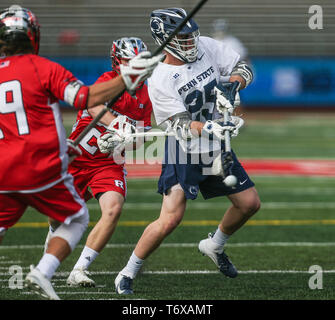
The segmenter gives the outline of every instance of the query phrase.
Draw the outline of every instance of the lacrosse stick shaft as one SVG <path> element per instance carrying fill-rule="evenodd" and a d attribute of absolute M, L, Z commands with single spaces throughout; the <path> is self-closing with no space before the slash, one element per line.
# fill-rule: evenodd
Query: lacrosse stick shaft
<path fill-rule="evenodd" d="M 79 144 L 81 141 L 92 128 L 96 126 L 96 125 L 105 114 L 108 110 L 109 109 L 105 106 L 103 110 L 91 121 L 89 125 L 84 128 L 84 129 L 75 140 L 73 143 L 75 146 L 79 145 Z"/>
<path fill-rule="evenodd" d="M 176 28 L 162 44 L 154 51 L 153 56 L 155 56 L 162 52 L 167 44 L 171 41 L 171 39 L 179 33 L 179 32 L 187 23 L 201 8 L 208 0 L 201 0 L 189 13 L 185 18 Z M 123 89 L 119 94 L 108 103 L 107 107 L 102 110 L 90 123 L 82 132 L 77 138 L 74 142 L 74 145 L 77 146 L 84 137 L 99 121 L 108 110 L 108 109 L 112 107 L 119 98 L 123 95 L 126 90 L 127 89 Z"/>
<path fill-rule="evenodd" d="M 227 152 L 231 152 L 230 134 L 230 133 L 227 129 L 225 132 L 225 151 Z M 229 113 L 227 108 L 225 108 L 223 113 L 224 119 L 224 123 L 227 124 L 229 122 L 230 118 Z"/>
<path fill-rule="evenodd" d="M 171 136 L 175 136 L 175 133 L 171 131 L 172 132 L 160 131 L 155 131 L 151 132 L 139 132 L 132 134 L 131 134 L 128 136 L 132 138 L 149 137 L 160 137 Z"/>
<path fill-rule="evenodd" d="M 234 187 L 237 183 L 237 179 L 232 173 L 232 164 L 231 162 L 228 168 L 228 174 L 224 172 L 225 176 L 225 177 L 223 181 L 227 187 Z M 230 133 L 227 129 L 225 132 L 225 152 L 227 158 L 229 154 L 229 157 L 231 157 L 231 150 L 230 137 Z M 226 125 L 230 120 L 230 116 L 229 112 L 227 108 L 224 108 L 223 112 L 224 122 Z M 232 161 L 232 158 L 229 160 Z"/>

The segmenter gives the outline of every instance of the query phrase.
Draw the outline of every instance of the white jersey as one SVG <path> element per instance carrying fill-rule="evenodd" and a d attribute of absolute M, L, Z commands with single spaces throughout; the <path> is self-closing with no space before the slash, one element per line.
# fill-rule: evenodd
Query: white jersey
<path fill-rule="evenodd" d="M 148 80 L 148 90 L 157 124 L 161 125 L 168 119 L 176 114 L 187 111 L 190 112 L 192 120 L 204 122 L 208 120 L 217 119 L 223 117 L 216 111 L 215 104 L 214 87 L 223 79 L 227 82 L 233 68 L 240 59 L 239 54 L 229 47 L 218 41 L 208 37 L 200 37 L 198 45 L 198 58 L 195 62 L 184 64 L 179 66 L 161 63 L 156 67 L 152 75 Z M 189 153 L 207 153 L 221 148 L 221 144 L 218 140 L 208 143 L 208 138 L 203 137 L 189 141 L 179 140 L 183 150 Z"/>

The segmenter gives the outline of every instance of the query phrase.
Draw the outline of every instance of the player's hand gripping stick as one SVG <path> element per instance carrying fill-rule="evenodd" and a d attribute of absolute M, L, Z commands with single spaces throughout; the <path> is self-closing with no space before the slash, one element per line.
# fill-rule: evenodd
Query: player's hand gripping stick
<path fill-rule="evenodd" d="M 216 99 L 216 107 L 218 112 L 223 115 L 224 124 L 227 125 L 230 120 L 230 115 L 229 110 L 233 110 L 234 101 L 232 101 L 231 89 L 236 92 L 235 86 L 239 84 L 232 84 L 232 83 L 226 86 L 222 86 L 218 85 L 215 89 Z M 223 182 L 229 187 L 234 187 L 237 183 L 237 178 L 232 173 L 233 163 L 233 159 L 231 149 L 231 142 L 230 144 L 231 133 L 229 130 L 224 131 L 225 140 L 224 138 L 225 146 L 225 150 L 221 156 L 222 166 L 222 170 L 224 179 Z M 235 99 L 235 94 L 233 96 Z"/>

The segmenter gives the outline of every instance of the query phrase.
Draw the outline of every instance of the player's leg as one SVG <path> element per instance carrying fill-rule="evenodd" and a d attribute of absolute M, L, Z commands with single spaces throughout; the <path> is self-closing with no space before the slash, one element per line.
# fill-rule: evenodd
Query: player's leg
<path fill-rule="evenodd" d="M 230 277 L 237 277 L 237 271 L 235 267 L 231 262 L 223 250 L 225 244 L 231 236 L 245 224 L 250 217 L 258 211 L 260 207 L 260 199 L 252 181 L 236 157 L 233 152 L 233 159 L 234 163 L 232 172 L 237 178 L 238 182 L 234 188 L 228 187 L 222 182 L 222 178 L 215 176 L 211 176 L 205 180 L 200 189 L 205 199 L 220 196 L 227 196 L 232 204 L 226 211 L 215 232 L 210 233 L 208 238 L 200 241 L 199 246 L 199 250 L 205 255 L 211 258 L 223 274 Z"/>
<path fill-rule="evenodd" d="M 166 195 L 163 196 L 163 200 L 160 215 L 158 219 L 147 226 L 136 246 L 134 251 L 137 256 L 138 257 L 143 260 L 147 258 L 161 243 L 174 229 L 178 226 L 182 219 L 186 208 L 186 199 L 183 190 L 180 188 L 176 188 L 172 187 L 171 191 Z"/>
<path fill-rule="evenodd" d="M 92 198 L 92 195 L 88 189 L 88 182 L 90 178 L 90 176 L 89 172 L 85 169 L 80 169 L 70 166 L 69 166 L 68 170 L 71 175 L 72 175 L 74 183 L 76 190 L 81 196 L 83 198 L 87 201 Z M 48 221 L 49 225 L 47 236 L 45 240 L 44 247 L 44 253 L 46 252 L 48 245 L 49 242 L 53 234 L 57 229 L 60 226 L 61 222 L 57 220 L 50 217 L 48 217 Z"/>
<path fill-rule="evenodd" d="M 100 253 L 109 240 L 113 233 L 117 224 L 122 211 L 122 209 L 124 202 L 124 196 L 118 192 L 112 191 L 107 191 L 99 198 L 99 202 L 101 210 L 101 217 L 95 226 L 90 233 L 87 240 L 86 245 L 96 251 Z"/>
<path fill-rule="evenodd" d="M 1 244 L 6 232 L 6 229 L 2 227 L 0 227 L 0 246 Z"/>
<path fill-rule="evenodd" d="M 178 184 L 173 187 L 169 190 L 168 194 L 163 196 L 163 200 L 159 218 L 147 226 L 137 244 L 126 266 L 120 272 L 116 278 L 115 281 L 116 292 L 120 294 L 129 294 L 133 293 L 131 287 L 132 281 L 136 276 L 140 269 L 144 261 L 162 242 L 179 224 L 183 218 L 186 207 L 186 200 L 184 192 Z"/>
<path fill-rule="evenodd" d="M 222 219 L 219 225 L 220 230 L 225 234 L 229 236 L 236 232 L 239 229 L 257 212 L 260 208 L 261 203 L 257 192 L 255 187 L 253 187 L 238 193 L 228 195 L 228 197 L 232 203 L 232 206 L 227 210 Z"/>
<path fill-rule="evenodd" d="M 232 235 L 246 223 L 248 219 L 260 209 L 260 201 L 256 190 L 253 186 L 252 188 L 228 196 L 232 203 L 232 205 L 225 213 L 216 231 L 212 233 L 210 233 L 208 238 L 200 241 L 199 246 L 199 251 L 211 258 L 223 274 L 232 278 L 237 276 L 237 271 L 235 267 L 224 252 L 224 246 L 230 237 Z"/>
<path fill-rule="evenodd" d="M 32 266 L 31 271 L 26 278 L 26 285 L 35 292 L 45 298 L 52 299 L 59 299 L 53 288 L 50 281 L 56 270 L 62 261 L 73 251 L 87 227 L 89 218 L 87 208 L 84 201 L 79 195 L 73 185 L 73 178 L 69 175 L 63 181 L 51 188 L 35 194 L 28 194 L 22 195 L 28 203 L 42 213 L 61 223 L 57 230 L 53 233 L 48 245 L 46 252 L 42 257 L 36 267 Z"/>
<path fill-rule="evenodd" d="M 27 205 L 15 197 L 15 194 L 0 194 L 0 245 L 8 229 L 12 226 L 19 220 L 26 209 Z"/>
<path fill-rule="evenodd" d="M 71 253 L 79 241 L 88 224 L 89 216 L 87 212 L 72 220 L 69 224 L 62 223 L 52 236 L 49 242 L 47 250 L 42 257 L 36 267 L 32 265 L 28 274 L 25 280 L 27 287 L 44 298 L 54 300 L 59 300 L 59 299 L 51 284 L 51 279 L 62 261 Z"/>
<path fill-rule="evenodd" d="M 107 167 L 106 167 L 96 169 L 92 168 L 89 173 L 89 186 L 94 196 L 99 202 L 101 210 L 101 217 L 89 234 L 84 248 L 79 258 L 67 280 L 67 285 L 90 287 L 95 285 L 94 280 L 88 277 L 88 272 L 87 270 L 90 265 L 97 257 L 111 238 L 121 214 L 126 195 L 126 181 L 124 171 L 121 166 L 113 166 Z M 75 176 L 75 181 L 79 181 L 77 173 Z"/>
<path fill-rule="evenodd" d="M 101 217 L 89 234 L 84 248 L 70 275 L 67 280 L 67 284 L 73 286 L 79 286 L 90 287 L 95 286 L 95 282 L 88 277 L 88 273 L 86 271 L 90 265 L 97 257 L 111 238 L 121 214 L 124 201 L 124 195 L 114 191 L 109 191 L 102 194 L 99 200 L 101 211 Z"/>
<path fill-rule="evenodd" d="M 44 247 L 44 253 L 45 253 L 48 247 L 49 242 L 52 236 L 52 235 L 60 225 L 62 223 L 58 221 L 49 217 L 48 220 L 49 227 L 47 236 L 45 240 Z"/>

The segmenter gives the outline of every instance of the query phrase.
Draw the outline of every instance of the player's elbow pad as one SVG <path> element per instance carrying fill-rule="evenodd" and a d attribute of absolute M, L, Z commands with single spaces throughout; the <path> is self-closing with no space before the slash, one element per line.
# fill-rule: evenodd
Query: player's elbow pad
<path fill-rule="evenodd" d="M 239 61 L 235 66 L 232 71 L 231 76 L 236 75 L 242 77 L 245 81 L 246 85 L 244 86 L 246 87 L 252 82 L 254 77 L 252 69 L 251 69 L 245 61 Z"/>

